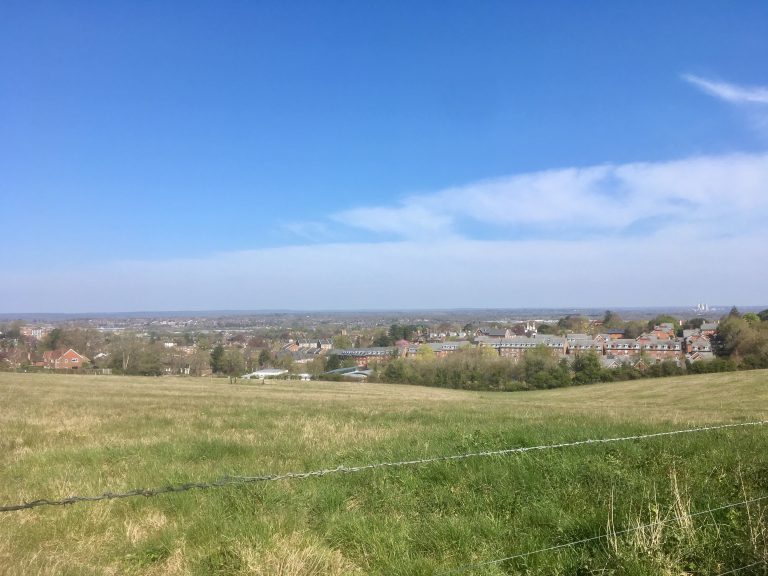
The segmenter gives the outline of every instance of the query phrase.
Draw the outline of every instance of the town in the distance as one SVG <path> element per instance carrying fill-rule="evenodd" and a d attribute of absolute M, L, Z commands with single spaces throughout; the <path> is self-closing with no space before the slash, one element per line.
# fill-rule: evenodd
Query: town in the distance
<path fill-rule="evenodd" d="M 598 310 L 594 309 L 448 310 L 444 311 L 135 313 L 122 315 L 5 315 L 0 318 L 0 370 L 159 376 L 222 376 L 231 380 L 281 378 L 411 383 L 456 388 L 516 390 L 648 377 L 768 367 L 768 310 L 761 307 L 712 307 L 702 304 L 686 308 Z"/>

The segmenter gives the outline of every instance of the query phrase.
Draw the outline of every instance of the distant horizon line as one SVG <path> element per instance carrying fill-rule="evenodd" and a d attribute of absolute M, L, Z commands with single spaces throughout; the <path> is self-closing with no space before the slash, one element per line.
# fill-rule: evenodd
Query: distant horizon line
<path fill-rule="evenodd" d="M 83 318 L 94 317 L 135 317 L 158 316 L 238 316 L 252 314 L 354 314 L 392 313 L 403 312 L 411 313 L 418 312 L 479 312 L 560 311 L 580 311 L 631 310 L 635 311 L 646 310 L 685 310 L 693 312 L 697 310 L 694 304 L 618 306 L 532 306 L 510 307 L 473 307 L 395 308 L 286 308 L 264 309 L 220 309 L 111 311 L 101 312 L 94 311 L 74 312 L 0 312 L 0 319 L 21 319 L 33 317 L 56 317 L 60 318 L 75 317 Z M 710 311 L 729 309 L 733 307 L 747 309 L 768 309 L 768 305 L 726 304 L 708 305 Z"/>

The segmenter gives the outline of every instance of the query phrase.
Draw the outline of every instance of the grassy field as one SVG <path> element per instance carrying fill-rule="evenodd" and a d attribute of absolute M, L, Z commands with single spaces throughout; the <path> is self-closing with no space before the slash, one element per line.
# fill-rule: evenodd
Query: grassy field
<path fill-rule="evenodd" d="M 768 501 L 694 517 L 690 513 L 768 494 L 768 425 L 604 445 L 594 445 L 297 480 L 281 481 L 0 514 L 0 574 L 161 574 L 178 575 L 441 574 L 465 566 L 617 531 L 666 518 L 671 522 L 563 549 L 465 570 L 463 574 L 593 575 L 714 575 L 768 559 Z M 41 375 L 0 373 L 0 505 L 220 478 L 225 475 L 252 475 L 307 470 L 669 430 L 694 426 L 768 419 L 768 370 L 621 383 L 524 393 L 481 393 L 392 385 L 290 382 L 229 385 L 226 380 Z M 767 564 L 757 564 L 738 575 L 768 574 Z"/>

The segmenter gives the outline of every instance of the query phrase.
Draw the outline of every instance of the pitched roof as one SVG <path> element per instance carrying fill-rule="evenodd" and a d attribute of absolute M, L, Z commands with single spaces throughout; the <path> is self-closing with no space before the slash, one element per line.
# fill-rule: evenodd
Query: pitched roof
<path fill-rule="evenodd" d="M 486 336 L 501 338 L 505 337 L 507 333 L 507 329 L 499 329 L 490 328 L 486 329 L 480 329 L 477 331 Z"/>

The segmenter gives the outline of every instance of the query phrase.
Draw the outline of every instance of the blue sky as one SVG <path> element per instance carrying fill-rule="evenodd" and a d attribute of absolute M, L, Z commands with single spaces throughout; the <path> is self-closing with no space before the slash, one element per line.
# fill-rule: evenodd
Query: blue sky
<path fill-rule="evenodd" d="M 0 6 L 0 189 L 3 230 L 0 312 L 157 310 L 674 305 L 700 302 L 761 305 L 765 298 L 768 201 L 768 10 L 766 2 L 483 3 L 457 2 L 164 2 L 7 2 Z"/>

